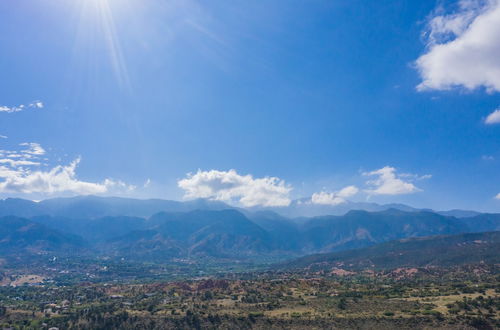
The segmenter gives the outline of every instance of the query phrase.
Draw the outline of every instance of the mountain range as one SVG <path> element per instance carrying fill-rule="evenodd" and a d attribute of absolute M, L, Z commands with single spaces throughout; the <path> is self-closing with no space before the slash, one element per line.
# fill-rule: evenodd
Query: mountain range
<path fill-rule="evenodd" d="M 383 204 L 347 201 L 336 205 L 323 205 L 311 203 L 310 199 L 305 198 L 292 201 L 289 206 L 279 207 L 255 207 L 244 209 L 230 206 L 224 202 L 204 199 L 198 199 L 187 201 L 177 201 L 157 199 L 139 199 L 116 197 L 103 197 L 88 195 L 65 198 L 58 198 L 48 199 L 37 202 L 29 200 L 16 198 L 7 198 L 0 201 L 0 216 L 13 215 L 23 217 L 31 217 L 39 215 L 62 216 L 76 218 L 94 218 L 108 216 L 129 216 L 148 217 L 160 212 L 186 212 L 200 209 L 211 210 L 236 209 L 246 214 L 264 211 L 271 211 L 288 218 L 309 217 L 328 215 L 343 215 L 352 210 L 362 210 L 372 212 L 396 209 L 407 212 L 430 211 L 443 215 L 452 216 L 459 218 L 468 217 L 481 214 L 479 212 L 464 210 L 435 211 L 428 209 L 419 209 L 403 204 Z"/>
<path fill-rule="evenodd" d="M 229 259 L 241 259 L 269 257 L 290 257 L 363 248 L 390 241 L 416 237 L 493 231 L 500 230 L 500 214 L 484 214 L 453 211 L 446 214 L 429 210 L 419 210 L 407 207 L 391 208 L 379 211 L 351 210 L 342 215 L 329 215 L 290 218 L 269 210 L 254 210 L 232 208 L 223 203 L 204 200 L 181 202 L 158 200 L 140 200 L 86 196 L 74 198 L 52 199 L 40 202 L 35 202 L 19 199 L 7 199 L 0 202 L 0 256 L 17 255 L 27 253 L 56 253 L 87 254 L 109 257 L 119 257 L 157 261 L 166 261 L 176 258 L 198 258 L 207 257 Z"/>

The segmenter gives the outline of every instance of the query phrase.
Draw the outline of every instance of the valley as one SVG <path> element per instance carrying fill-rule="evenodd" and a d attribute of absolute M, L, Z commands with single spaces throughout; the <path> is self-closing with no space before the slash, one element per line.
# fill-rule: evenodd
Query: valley
<path fill-rule="evenodd" d="M 31 329 L 49 328 L 70 329 L 162 329 L 167 328 L 190 329 L 299 329 L 303 328 L 410 329 L 494 329 L 500 325 L 500 216 L 496 214 L 471 214 L 467 217 L 457 217 L 426 210 L 402 210 L 391 208 L 381 211 L 349 210 L 345 215 L 289 218 L 269 210 L 252 211 L 234 208 L 212 209 L 210 202 L 198 202 L 194 210 L 184 204 L 185 211 L 159 211 L 146 218 L 128 212 L 126 208 L 111 206 L 117 201 L 94 197 L 90 199 L 79 198 L 78 203 L 59 209 L 53 206 L 51 214 L 31 213 L 32 217 L 6 216 L 0 217 L 0 250 L 2 261 L 0 268 L 0 323 L 4 328 Z M 87 218 L 73 215 L 83 208 L 87 209 Z M 111 215 L 110 209 L 123 215 Z M 140 209 L 141 200 L 134 205 Z"/>
<path fill-rule="evenodd" d="M 62 329 L 76 328 L 83 329 L 137 329 L 143 327 L 154 329 L 174 328 L 183 329 L 300 329 L 306 327 L 331 328 L 382 329 L 387 327 L 405 329 L 493 329 L 500 326 L 500 291 L 498 267 L 477 266 L 419 269 L 417 273 L 407 272 L 405 276 L 400 276 L 401 271 L 366 272 L 338 275 L 333 272 L 256 272 L 237 275 L 231 274 L 177 281 L 164 281 L 149 283 L 91 283 L 85 282 L 70 286 L 50 284 L 39 286 L 5 287 L 0 289 L 0 297 L 3 304 L 3 313 L 0 317 L 0 323 L 5 327 L 28 329 L 55 327 Z"/>
<path fill-rule="evenodd" d="M 58 203 L 27 204 L 28 208 L 19 209 L 7 206 L 11 201 L 0 203 L 0 268 L 0 324 L 3 328 L 26 329 L 165 329 L 275 329 L 332 328 L 381 329 L 389 328 L 492 329 L 500 325 L 500 214 L 470 214 L 466 217 L 457 217 L 427 210 L 403 210 L 392 208 L 379 211 L 349 210 L 344 215 L 288 218 L 273 211 L 239 209 L 208 201 L 188 202 L 133 201 L 134 212 L 120 199 L 88 197 L 63 200 Z M 166 210 L 157 211 L 158 204 Z"/>

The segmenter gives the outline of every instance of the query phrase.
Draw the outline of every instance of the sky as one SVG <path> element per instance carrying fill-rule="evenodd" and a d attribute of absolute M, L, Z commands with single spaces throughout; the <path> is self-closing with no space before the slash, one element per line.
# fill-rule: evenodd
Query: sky
<path fill-rule="evenodd" d="M 173 199 L 210 198 L 242 206 L 285 206 L 298 197 L 308 199 L 310 203 L 338 205 L 348 200 L 384 203 L 394 202 L 441 210 L 459 208 L 500 213 L 500 0 L 345 1 L 335 0 L 288 1 L 104 0 L 21 0 L 0 2 L 0 198 L 18 197 L 36 200 L 61 196 L 94 195 Z"/>

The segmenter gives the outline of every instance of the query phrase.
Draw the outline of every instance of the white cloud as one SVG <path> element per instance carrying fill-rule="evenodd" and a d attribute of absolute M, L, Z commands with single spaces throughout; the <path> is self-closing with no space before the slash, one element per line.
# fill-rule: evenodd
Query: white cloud
<path fill-rule="evenodd" d="M 13 107 L 5 106 L 0 106 L 0 112 L 4 112 L 9 113 L 19 112 L 28 109 L 40 109 L 44 107 L 43 103 L 39 101 L 35 101 L 27 105 L 22 104 L 18 106 L 11 106 Z"/>
<path fill-rule="evenodd" d="M 43 193 L 72 192 L 79 194 L 90 194 L 103 193 L 107 191 L 107 186 L 103 184 L 80 181 L 77 179 L 75 171 L 80 159 L 77 159 L 65 167 L 60 165 L 48 171 L 16 171 L 5 177 L 3 182 L 0 182 L 0 192 L 21 193 Z"/>
<path fill-rule="evenodd" d="M 367 181 L 366 184 L 374 188 L 365 190 L 367 193 L 377 195 L 395 195 L 415 193 L 415 192 L 422 191 L 409 181 L 424 178 L 429 178 L 431 175 L 426 175 L 421 177 L 410 174 L 398 175 L 397 176 L 395 167 L 386 166 L 382 168 L 371 172 L 362 173 L 366 176 L 378 176 L 377 179 Z M 401 178 L 404 178 L 408 181 L 405 181 Z"/>
<path fill-rule="evenodd" d="M 21 143 L 20 146 L 26 146 L 29 148 L 20 152 L 30 155 L 35 155 L 37 156 L 44 155 L 46 152 L 41 146 L 39 143 L 29 142 L 24 142 L 26 143 Z"/>
<path fill-rule="evenodd" d="M 408 173 L 402 173 L 398 175 L 400 176 L 398 177 L 403 178 L 414 181 L 420 180 L 424 180 L 432 178 L 432 175 L 430 174 L 421 175 Z"/>
<path fill-rule="evenodd" d="M 500 200 L 500 193 L 499 193 L 493 198 Z"/>
<path fill-rule="evenodd" d="M 18 153 L 11 151 L 6 151 L 6 153 L 5 157 L 12 158 L 22 158 L 24 159 L 29 158 L 33 158 L 33 156 L 25 154 Z"/>
<path fill-rule="evenodd" d="M 124 182 L 120 180 L 114 180 L 112 179 L 106 178 L 103 183 L 103 184 L 106 188 L 106 192 L 113 191 L 118 191 L 122 192 L 123 191 L 130 191 L 128 192 L 135 190 L 137 187 L 135 185 L 131 185 Z"/>
<path fill-rule="evenodd" d="M 35 162 L 27 160 L 16 160 L 7 158 L 5 159 L 0 159 L 0 164 L 7 164 L 12 167 L 27 166 L 39 166 L 40 164 L 39 162 Z"/>
<path fill-rule="evenodd" d="M 47 153 L 40 144 L 32 142 L 27 142 L 19 145 L 28 148 L 23 150 L 0 150 L 0 159 L 0 193 L 39 194 L 69 193 L 80 194 L 94 194 L 129 191 L 134 190 L 135 186 L 130 185 L 118 180 L 106 179 L 100 183 L 88 182 L 77 179 L 76 170 L 81 158 L 78 158 L 66 166 L 58 165 L 50 169 L 41 169 L 42 165 L 39 158 Z"/>
<path fill-rule="evenodd" d="M 5 157 L 8 159 L 0 159 L 0 163 L 10 164 L 10 166 L 35 165 L 40 165 L 40 162 L 28 161 L 29 159 L 36 160 L 47 153 L 45 150 L 39 143 L 33 142 L 25 142 L 25 143 L 18 144 L 23 147 L 29 147 L 21 150 L 0 150 L 0 157 Z M 15 162 L 12 159 L 21 159 Z"/>
<path fill-rule="evenodd" d="M 4 135 L 0 135 L 0 139 L 7 139 L 8 137 Z"/>
<path fill-rule="evenodd" d="M 338 205 L 346 202 L 346 198 L 351 197 L 358 193 L 359 189 L 355 186 L 351 185 L 344 188 L 337 192 L 328 193 L 323 191 L 318 193 L 314 193 L 311 198 L 311 203 L 315 204 L 328 205 Z"/>
<path fill-rule="evenodd" d="M 500 122 L 500 108 L 498 108 L 487 116 L 485 120 L 485 123 L 488 124 L 499 124 Z M 500 57 L 500 54 L 499 55 Z"/>
<path fill-rule="evenodd" d="M 39 170 L 31 170 L 11 168 L 10 169 L 4 166 L 0 166 L 0 179 L 4 179 L 0 184 L 0 192 L 5 193 L 23 193 L 27 194 L 38 193 L 44 193 L 49 194 L 65 192 L 69 192 L 79 194 L 95 194 L 106 193 L 113 189 L 126 190 L 132 190 L 136 187 L 127 185 L 121 181 L 115 181 L 108 178 L 101 183 L 95 183 L 78 180 L 76 176 L 76 168 L 80 161 L 80 157 L 66 166 L 59 165 L 47 171 Z"/>
<path fill-rule="evenodd" d="M 348 198 L 353 196 L 358 193 L 359 189 L 355 186 L 352 185 L 350 186 L 345 187 L 338 192 L 338 196 L 344 198 Z"/>
<path fill-rule="evenodd" d="M 178 186 L 185 191 L 185 198 L 204 198 L 229 202 L 236 202 L 241 204 L 246 207 L 259 206 L 288 206 L 291 202 L 289 195 L 292 188 L 283 181 L 275 177 L 253 178 L 252 175 L 239 175 L 235 170 L 223 171 L 214 170 L 208 171 L 203 171 L 199 170 L 196 174 L 188 174 L 187 177 L 178 181 Z"/>
<path fill-rule="evenodd" d="M 416 65 L 423 81 L 417 86 L 418 90 L 446 90 L 460 86 L 470 90 L 480 87 L 485 87 L 489 92 L 500 91 L 500 0 L 463 0 L 458 3 L 460 8 L 454 13 L 434 16 L 429 23 L 427 52 L 417 59 Z"/>

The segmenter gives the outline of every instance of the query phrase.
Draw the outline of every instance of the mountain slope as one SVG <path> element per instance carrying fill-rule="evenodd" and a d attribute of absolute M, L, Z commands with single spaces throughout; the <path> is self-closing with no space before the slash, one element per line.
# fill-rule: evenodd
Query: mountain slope
<path fill-rule="evenodd" d="M 130 251 L 135 255 L 145 256 L 149 253 L 148 249 L 153 248 L 155 256 L 169 257 L 174 255 L 178 257 L 194 256 L 229 257 L 235 258 L 273 252 L 273 241 L 266 231 L 248 219 L 241 213 L 235 210 L 209 211 L 203 211 L 199 210 L 185 213 L 170 213 L 162 212 L 151 217 L 146 223 L 147 230 L 135 231 L 127 235 L 114 239 L 109 242 L 114 250 L 120 252 Z M 165 251 L 163 255 L 161 249 Z"/>
<path fill-rule="evenodd" d="M 484 213 L 486 214 L 481 214 L 471 217 L 464 218 L 460 219 L 468 228 L 472 232 L 495 231 L 500 231 L 500 214 L 488 214 Z"/>
<path fill-rule="evenodd" d="M 303 252 L 314 251 L 328 252 L 363 247 L 386 241 L 402 238 L 435 235 L 442 235 L 460 233 L 469 231 L 468 227 L 456 218 L 443 216 L 430 212 L 404 212 L 399 210 L 392 209 L 379 212 L 351 211 L 343 216 L 326 216 L 313 218 L 306 222 L 301 229 L 303 236 Z"/>
<path fill-rule="evenodd" d="M 84 218 L 71 218 L 58 216 L 54 217 L 48 216 L 39 216 L 31 218 L 32 221 L 39 223 L 58 230 L 62 232 L 81 236 L 90 243 L 98 243 L 110 240 L 116 237 L 122 236 L 132 231 L 145 229 L 146 220 L 144 218 L 124 216 L 110 216 L 99 218 L 92 218 L 88 219 Z"/>
<path fill-rule="evenodd" d="M 500 232 L 473 233 L 445 236 L 437 236 L 405 239 L 383 243 L 371 247 L 333 253 L 312 255 L 300 258 L 281 266 L 285 268 L 297 268 L 326 269 L 334 267 L 341 267 L 345 269 L 388 269 L 400 267 L 422 267 L 431 265 L 438 266 L 450 266 L 483 262 L 493 264 L 500 264 Z"/>
<path fill-rule="evenodd" d="M 274 212 L 270 211 L 260 211 L 248 215 L 249 219 L 268 232 L 276 247 L 282 250 L 291 251 L 299 251 L 302 249 L 301 244 L 301 232 L 297 223 Z"/>
<path fill-rule="evenodd" d="M 86 245 L 80 237 L 72 235 L 67 235 L 43 225 L 23 218 L 13 217 L 0 217 L 0 254 L 7 256 L 17 255 L 26 253 L 59 252 L 69 253 L 81 250 Z"/>

